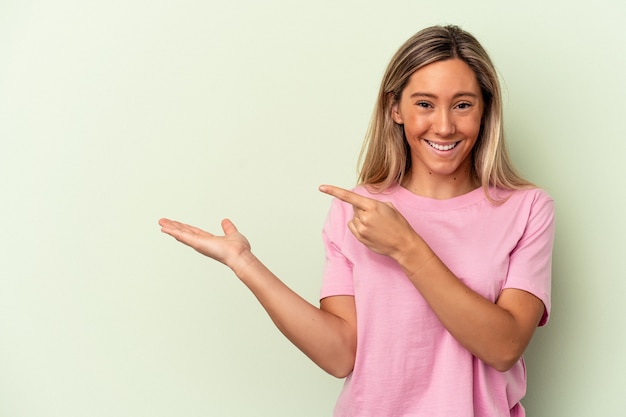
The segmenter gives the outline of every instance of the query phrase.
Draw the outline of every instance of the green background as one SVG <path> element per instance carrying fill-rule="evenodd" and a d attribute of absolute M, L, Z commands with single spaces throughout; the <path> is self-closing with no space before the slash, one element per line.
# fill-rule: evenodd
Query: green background
<path fill-rule="evenodd" d="M 615 1 L 396 1 L 221 1 L 167 0 L 57 1 L 0 0 L 0 285 L 0 417 L 149 416 L 329 416 L 342 382 L 326 375 L 279 334 L 251 294 L 225 267 L 202 257 L 160 233 L 156 219 L 167 215 L 217 232 L 221 218 L 231 217 L 269 267 L 301 295 L 316 304 L 323 262 L 320 231 L 330 199 L 316 190 L 319 183 L 353 186 L 357 158 L 384 68 L 397 46 L 420 28 L 434 24 L 456 23 L 475 34 L 490 53 L 504 80 L 506 131 L 514 160 L 525 176 L 544 187 L 556 199 L 557 231 L 554 255 L 553 312 L 549 326 L 539 329 L 527 353 L 529 389 L 524 403 L 531 417 L 621 416 L 626 406 L 624 375 L 626 371 L 624 234 L 626 69 L 625 2 Z"/>

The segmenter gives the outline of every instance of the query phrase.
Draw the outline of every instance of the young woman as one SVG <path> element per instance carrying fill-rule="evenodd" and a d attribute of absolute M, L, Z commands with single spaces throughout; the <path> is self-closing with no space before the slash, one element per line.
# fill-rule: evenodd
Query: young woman
<path fill-rule="evenodd" d="M 551 255 L 554 231 L 553 202 L 548 195 L 516 174 L 507 156 L 503 140 L 501 94 L 496 71 L 484 49 L 472 35 L 454 26 L 433 27 L 420 31 L 399 48 L 387 68 L 363 150 L 359 185 L 351 191 L 324 184 L 319 190 L 335 197 L 323 231 L 327 255 L 319 309 L 292 292 L 253 255 L 246 239 L 229 220 L 222 221 L 223 237 L 190 226 L 162 218 L 162 231 L 202 253 L 229 266 L 259 300 L 280 330 L 319 366 L 336 377 L 347 377 L 335 410 L 335 416 L 455 416 L 525 416 L 521 401 L 526 389 L 526 373 L 522 355 L 538 325 L 546 324 L 550 307 Z"/>

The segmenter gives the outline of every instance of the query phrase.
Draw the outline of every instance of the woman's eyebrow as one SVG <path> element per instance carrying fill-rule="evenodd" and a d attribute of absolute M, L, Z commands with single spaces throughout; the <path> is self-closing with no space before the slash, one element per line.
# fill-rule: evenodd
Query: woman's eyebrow
<path fill-rule="evenodd" d="M 415 92 L 410 95 L 410 98 L 426 97 L 429 98 L 439 98 L 436 94 L 424 92 Z M 464 91 L 454 94 L 453 98 L 463 97 L 468 96 L 474 98 L 480 97 L 476 94 L 472 92 L 462 92 Z"/>

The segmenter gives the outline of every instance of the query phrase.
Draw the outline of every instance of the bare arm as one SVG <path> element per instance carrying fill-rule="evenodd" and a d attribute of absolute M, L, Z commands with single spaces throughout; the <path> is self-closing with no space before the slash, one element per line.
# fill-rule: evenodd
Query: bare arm
<path fill-rule="evenodd" d="M 501 371 L 507 370 L 517 362 L 530 341 L 544 311 L 543 303 L 535 296 L 524 291 L 511 289 L 504 290 L 498 300 L 494 303 L 486 299 L 468 287 L 455 276 L 393 206 L 333 186 L 321 186 L 322 191 L 353 205 L 355 214 L 348 226 L 357 239 L 374 251 L 395 259 L 438 317 L 446 329 L 467 349 L 484 362 Z M 388 230 L 401 231 L 391 234 Z"/>
<path fill-rule="evenodd" d="M 265 309 L 280 331 L 295 345 L 325 371 L 337 377 L 346 377 L 353 370 L 356 347 L 356 315 L 353 297 L 345 296 L 329 297 L 322 300 L 320 308 L 315 307 L 290 289 L 253 255 L 248 241 L 236 228 L 230 220 L 222 220 L 223 236 L 217 236 L 192 226 L 162 218 L 159 222 L 162 231 L 202 254 L 227 265 L 253 293 Z"/>
<path fill-rule="evenodd" d="M 394 255 L 409 278 L 427 301 L 447 330 L 465 347 L 476 356 L 499 371 L 505 371 L 511 368 L 520 358 L 531 339 L 544 311 L 544 306 L 541 300 L 526 291 L 514 289 L 505 289 L 494 304 L 462 283 L 430 249 L 423 240 L 416 235 L 412 245 Z M 417 256 L 406 256 L 410 253 Z"/>

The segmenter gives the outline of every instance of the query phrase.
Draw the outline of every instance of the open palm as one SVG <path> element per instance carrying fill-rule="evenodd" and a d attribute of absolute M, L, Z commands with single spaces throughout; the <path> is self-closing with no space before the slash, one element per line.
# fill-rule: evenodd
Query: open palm
<path fill-rule="evenodd" d="M 218 261 L 232 268 L 236 260 L 244 253 L 250 251 L 250 245 L 247 239 L 241 234 L 230 220 L 224 219 L 221 224 L 224 234 L 223 236 L 215 235 L 193 226 L 164 218 L 159 220 L 161 231 L 173 237 L 177 240 L 202 254 Z"/>

